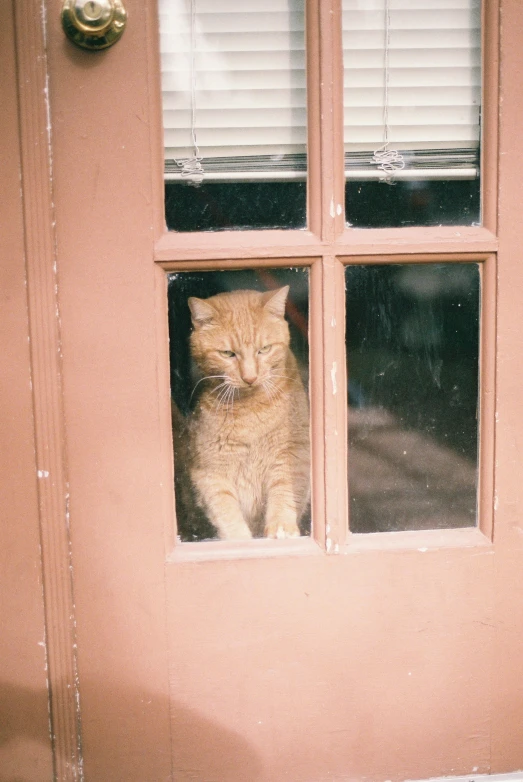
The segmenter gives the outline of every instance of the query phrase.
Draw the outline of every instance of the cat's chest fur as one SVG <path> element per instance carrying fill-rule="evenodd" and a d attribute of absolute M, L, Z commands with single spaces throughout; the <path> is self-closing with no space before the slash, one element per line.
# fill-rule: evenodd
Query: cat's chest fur
<path fill-rule="evenodd" d="M 201 448 L 205 442 L 205 450 L 210 458 L 228 459 L 255 466 L 260 460 L 264 462 L 270 461 L 271 451 L 287 442 L 290 412 L 289 405 L 285 402 L 269 406 L 265 404 L 256 404 L 255 400 L 247 399 L 235 402 L 235 410 L 215 412 L 212 403 L 208 406 L 202 405 L 195 420 L 195 434 Z"/>

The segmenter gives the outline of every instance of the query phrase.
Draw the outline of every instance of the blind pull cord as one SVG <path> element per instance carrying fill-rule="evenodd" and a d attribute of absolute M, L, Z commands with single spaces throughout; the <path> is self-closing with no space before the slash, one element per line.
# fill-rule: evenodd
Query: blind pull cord
<path fill-rule="evenodd" d="M 384 67 L 384 107 L 383 111 L 384 133 L 384 144 L 375 150 L 372 157 L 372 161 L 384 175 L 380 180 L 390 185 L 396 184 L 393 180 L 394 172 L 405 168 L 405 161 L 403 155 L 397 150 L 393 150 L 389 149 L 389 122 L 388 118 L 389 98 L 389 78 L 390 74 L 389 61 L 390 37 L 390 11 L 389 0 L 385 0 L 385 49 L 384 56 L 385 60 Z"/>
<path fill-rule="evenodd" d="M 182 159 L 175 159 L 176 164 L 181 168 L 181 177 L 189 183 L 196 187 L 200 185 L 204 178 L 205 173 L 201 163 L 203 158 L 198 147 L 196 133 L 196 58 L 195 54 L 196 50 L 196 0 L 190 0 L 190 67 L 191 89 L 191 136 L 193 153 L 190 157 Z"/>

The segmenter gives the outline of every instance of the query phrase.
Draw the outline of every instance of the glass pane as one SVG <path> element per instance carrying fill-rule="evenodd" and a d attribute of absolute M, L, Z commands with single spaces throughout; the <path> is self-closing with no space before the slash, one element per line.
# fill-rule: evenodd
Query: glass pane
<path fill-rule="evenodd" d="M 310 478 L 308 384 L 308 270 L 295 268 L 232 271 L 175 273 L 168 276 L 168 296 L 176 506 L 179 536 L 182 541 L 260 537 L 284 538 L 310 534 Z"/>
<path fill-rule="evenodd" d="M 269 0 L 256 4 L 233 0 L 159 0 L 165 156 L 165 191 L 166 221 L 169 229 L 180 231 L 275 228 L 301 228 L 306 226 L 306 95 L 304 28 L 304 0 Z"/>
<path fill-rule="evenodd" d="M 347 355 L 349 386 L 350 527 L 353 532 L 369 532 L 466 527 L 476 525 L 476 504 L 478 449 L 478 387 L 480 276 L 478 264 L 443 264 L 350 266 L 346 268 Z"/>
<path fill-rule="evenodd" d="M 425 0 L 413 3 L 402 0 L 343 0 L 344 93 L 346 194 L 346 218 L 348 224 L 357 227 L 384 227 L 480 224 L 479 144 L 480 134 L 481 68 L 480 30 L 481 0 Z"/>

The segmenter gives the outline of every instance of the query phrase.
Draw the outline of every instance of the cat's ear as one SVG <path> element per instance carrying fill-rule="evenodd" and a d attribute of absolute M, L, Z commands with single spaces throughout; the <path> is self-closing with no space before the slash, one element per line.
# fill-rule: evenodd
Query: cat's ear
<path fill-rule="evenodd" d="M 188 300 L 188 304 L 191 312 L 193 326 L 196 328 L 201 328 L 204 326 L 209 324 L 216 317 L 216 310 L 205 300 L 194 297 L 190 297 Z"/>
<path fill-rule="evenodd" d="M 279 317 L 284 318 L 286 302 L 289 291 L 289 286 L 287 285 L 274 291 L 269 291 L 263 294 L 262 302 L 264 307 L 273 314 Z"/>

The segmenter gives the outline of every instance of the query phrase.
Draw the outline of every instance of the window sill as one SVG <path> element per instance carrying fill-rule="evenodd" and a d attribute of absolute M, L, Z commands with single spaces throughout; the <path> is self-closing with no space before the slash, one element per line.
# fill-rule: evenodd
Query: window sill
<path fill-rule="evenodd" d="M 298 538 L 291 538 L 280 540 L 262 538 L 249 540 L 229 541 L 222 541 L 218 540 L 178 543 L 167 557 L 167 563 L 182 562 L 192 562 L 266 558 L 315 555 L 324 553 L 314 539 L 305 536 Z"/>
<path fill-rule="evenodd" d="M 352 534 L 344 547 L 340 547 L 340 554 L 350 554 L 368 551 L 414 550 L 424 553 L 444 548 L 460 548 L 481 547 L 493 549 L 492 541 L 477 527 L 456 529 L 430 530 Z"/>

